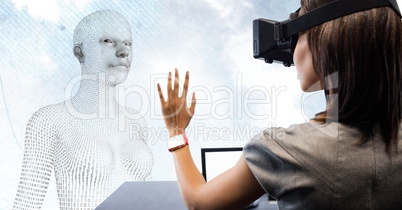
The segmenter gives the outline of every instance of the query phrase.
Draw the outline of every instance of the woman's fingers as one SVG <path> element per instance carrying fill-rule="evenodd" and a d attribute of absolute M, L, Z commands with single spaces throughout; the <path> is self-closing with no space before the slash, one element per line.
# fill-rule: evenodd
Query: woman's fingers
<path fill-rule="evenodd" d="M 192 95 L 191 106 L 189 107 L 190 113 L 190 114 L 192 117 L 195 111 L 196 101 L 195 95 L 195 93 L 194 91 Z"/>
<path fill-rule="evenodd" d="M 172 74 L 170 71 L 168 76 L 167 93 L 167 99 L 164 98 L 161 88 L 159 84 L 157 86 L 160 99 L 163 106 L 169 106 L 175 104 L 175 108 L 179 110 L 175 110 L 178 111 L 182 108 L 186 107 L 191 112 L 191 116 L 194 112 L 196 103 L 195 94 L 195 93 L 192 94 L 192 98 L 190 107 L 186 106 L 186 100 L 188 91 L 189 83 L 189 73 L 187 70 L 186 74 L 182 92 L 181 97 L 179 97 L 179 92 L 180 82 L 178 70 L 176 67 L 175 71 L 174 80 L 173 82 Z"/>
<path fill-rule="evenodd" d="M 174 97 L 178 97 L 179 91 L 179 75 L 177 67 L 175 70 L 175 78 L 173 91 L 173 95 Z"/>
<path fill-rule="evenodd" d="M 162 107 L 164 106 L 166 102 L 163 95 L 161 88 L 159 83 L 158 82 L 157 87 L 158 91 Z"/>
<path fill-rule="evenodd" d="M 189 73 L 187 70 L 184 83 L 183 88 L 182 96 L 181 96 L 183 100 L 186 100 L 187 96 L 188 87 L 189 81 Z"/>
<path fill-rule="evenodd" d="M 172 98 L 172 75 L 170 71 L 168 77 L 167 89 L 167 93 L 168 99 L 166 100 L 170 101 Z"/>

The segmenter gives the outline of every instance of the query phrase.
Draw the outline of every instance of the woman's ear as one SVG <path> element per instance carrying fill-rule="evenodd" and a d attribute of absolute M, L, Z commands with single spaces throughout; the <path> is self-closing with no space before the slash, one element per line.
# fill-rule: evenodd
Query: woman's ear
<path fill-rule="evenodd" d="M 73 49 L 75 57 L 79 60 L 80 63 L 84 63 L 84 55 L 82 51 L 82 43 L 80 44 L 76 44 Z"/>

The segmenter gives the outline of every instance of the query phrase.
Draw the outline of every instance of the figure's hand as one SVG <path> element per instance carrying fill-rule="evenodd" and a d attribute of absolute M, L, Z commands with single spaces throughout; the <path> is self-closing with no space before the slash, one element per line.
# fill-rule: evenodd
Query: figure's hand
<path fill-rule="evenodd" d="M 194 113 L 196 103 L 195 94 L 194 92 L 192 95 L 191 107 L 188 107 L 186 102 L 188 87 L 189 77 L 189 73 L 187 70 L 182 93 L 180 98 L 179 95 L 179 78 L 178 71 L 179 70 L 175 69 L 175 75 L 173 87 L 172 86 L 172 76 L 171 72 L 169 72 L 167 88 L 167 100 L 166 102 L 159 84 L 157 86 L 160 98 L 161 104 L 162 112 L 166 126 L 169 131 L 171 137 L 184 133 L 185 129 L 188 125 L 191 120 Z"/>

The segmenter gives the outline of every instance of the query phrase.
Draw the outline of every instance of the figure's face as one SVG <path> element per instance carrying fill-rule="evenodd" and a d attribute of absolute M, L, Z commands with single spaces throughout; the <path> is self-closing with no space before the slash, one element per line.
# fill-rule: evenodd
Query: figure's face
<path fill-rule="evenodd" d="M 120 16 L 114 15 L 113 13 L 107 18 L 107 22 L 103 20 L 97 21 L 96 28 L 91 28 L 91 32 L 94 33 L 91 38 L 83 41 L 83 53 L 85 57 L 83 68 L 87 70 L 88 73 L 97 74 L 99 75 L 100 82 L 111 85 L 116 85 L 125 81 L 131 65 L 132 59 L 132 40 L 130 27 L 126 21 Z"/>
<path fill-rule="evenodd" d="M 312 59 L 312 55 L 308 45 L 308 42 L 306 32 L 299 35 L 296 47 L 294 53 L 294 61 L 300 82 L 301 89 L 306 92 L 316 91 L 321 89 L 319 80 L 319 76 L 315 72 Z"/>

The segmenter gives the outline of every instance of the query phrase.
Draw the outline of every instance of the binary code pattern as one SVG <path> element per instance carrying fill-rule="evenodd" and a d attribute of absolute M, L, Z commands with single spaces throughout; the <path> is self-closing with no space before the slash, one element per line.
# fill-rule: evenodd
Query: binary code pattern
<path fill-rule="evenodd" d="M 104 200 L 125 181 L 138 181 L 149 180 L 153 164 L 152 154 L 141 134 L 141 129 L 145 128 L 144 120 L 128 120 L 125 131 L 119 131 L 117 123 L 112 119 L 77 120 L 64 109 L 62 104 L 44 107 L 34 114 L 28 124 L 26 131 L 25 149 L 19 186 L 14 206 L 15 209 L 39 209 L 43 203 L 50 178 L 54 172 L 56 179 L 59 201 L 61 209 L 93 209 Z M 131 133 L 134 127 L 136 134 Z"/>
<path fill-rule="evenodd" d="M 145 139 L 146 129 L 145 121 L 135 111 L 122 106 L 117 103 L 115 85 L 119 84 L 125 80 L 131 64 L 132 54 L 131 45 L 121 44 L 120 40 L 131 40 L 130 26 L 125 18 L 117 12 L 109 11 L 101 11 L 90 14 L 77 25 L 74 35 L 74 44 L 81 47 L 80 54 L 84 59 L 80 60 L 82 71 L 82 75 L 79 88 L 75 96 L 65 102 L 45 107 L 39 110 L 32 116 L 27 124 L 23 160 L 20 180 L 13 208 L 18 209 L 40 209 L 45 199 L 50 179 L 54 173 L 59 201 L 60 209 L 94 209 L 123 183 L 127 181 L 140 181 L 149 180 L 153 164 L 153 157 Z M 115 63 L 127 65 L 127 69 L 119 68 L 114 68 Z"/>

